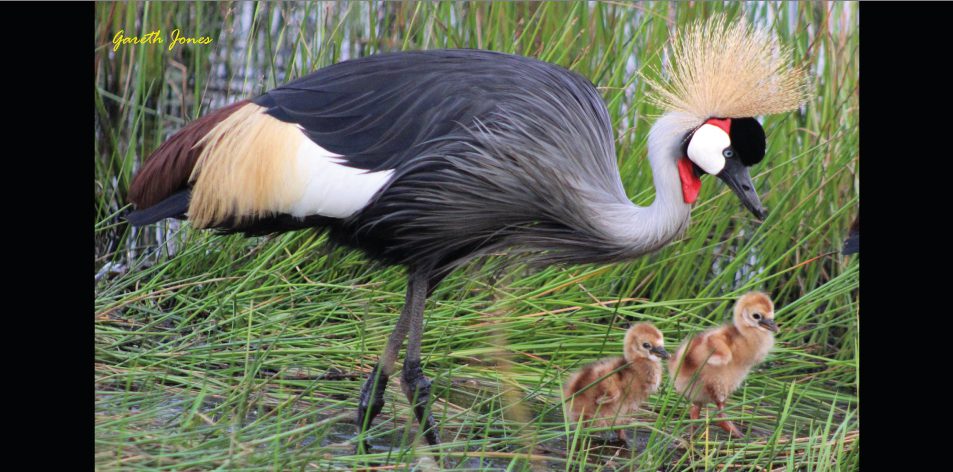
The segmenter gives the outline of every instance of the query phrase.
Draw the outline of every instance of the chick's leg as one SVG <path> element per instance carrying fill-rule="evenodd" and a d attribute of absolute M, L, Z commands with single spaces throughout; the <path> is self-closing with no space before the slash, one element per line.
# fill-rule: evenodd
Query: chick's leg
<path fill-rule="evenodd" d="M 625 446 L 625 447 L 629 447 L 630 445 L 626 431 L 624 429 L 620 429 L 616 431 L 617 441 L 619 443 Z"/>
<path fill-rule="evenodd" d="M 698 403 L 693 403 L 690 410 L 690 418 L 693 420 L 699 420 L 700 416 L 701 405 L 697 404 Z M 691 437 L 694 436 L 695 428 L 695 424 L 694 422 L 690 424 L 689 436 Z"/>

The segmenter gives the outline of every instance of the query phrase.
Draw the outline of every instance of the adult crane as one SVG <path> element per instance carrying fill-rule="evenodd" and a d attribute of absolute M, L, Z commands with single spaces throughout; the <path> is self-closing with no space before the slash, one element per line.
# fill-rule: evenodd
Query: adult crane
<path fill-rule="evenodd" d="M 425 299 L 453 268 L 476 256 L 508 248 L 538 263 L 610 263 L 634 258 L 658 250 L 685 231 L 705 173 L 725 181 L 751 213 L 762 219 L 765 213 L 747 169 L 762 159 L 767 145 L 764 130 L 754 117 L 794 109 L 805 99 L 804 72 L 790 63 L 774 35 L 719 17 L 694 25 L 673 45 L 670 66 L 654 86 L 654 102 L 665 111 L 648 132 L 648 156 L 657 195 L 649 207 L 636 206 L 626 197 L 618 170 L 610 118 L 602 98 L 589 80 L 561 67 L 526 57 L 479 50 L 437 50 L 383 54 L 345 61 L 319 70 L 253 98 L 234 103 L 195 120 L 163 143 L 144 164 L 132 182 L 128 198 L 138 208 L 126 217 L 135 226 L 170 217 L 188 218 L 193 227 L 257 235 L 310 228 L 326 229 L 332 241 L 361 250 L 379 262 L 406 266 L 408 275 L 405 304 L 383 352 L 361 390 L 357 420 L 362 433 L 382 409 L 384 391 L 404 339 L 409 336 L 401 383 L 429 444 L 438 444 L 437 427 L 427 409 L 431 384 L 420 368 L 420 354 Z"/>

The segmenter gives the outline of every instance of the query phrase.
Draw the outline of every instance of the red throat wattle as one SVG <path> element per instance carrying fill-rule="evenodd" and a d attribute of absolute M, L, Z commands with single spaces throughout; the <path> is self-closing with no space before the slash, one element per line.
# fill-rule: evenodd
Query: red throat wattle
<path fill-rule="evenodd" d="M 682 189 L 684 202 L 690 204 L 695 203 L 701 188 L 701 182 L 698 176 L 695 175 L 692 162 L 687 157 L 683 157 L 677 162 Z"/>

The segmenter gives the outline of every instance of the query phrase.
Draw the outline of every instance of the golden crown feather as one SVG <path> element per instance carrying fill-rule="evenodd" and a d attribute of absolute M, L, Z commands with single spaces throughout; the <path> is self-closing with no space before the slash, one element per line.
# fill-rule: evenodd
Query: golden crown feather
<path fill-rule="evenodd" d="M 656 73 L 663 80 L 657 81 L 643 76 L 650 88 L 648 99 L 663 110 L 681 113 L 700 123 L 711 117 L 735 118 L 774 114 L 798 108 L 810 95 L 806 68 L 793 65 L 790 58 L 793 54 L 791 48 L 782 46 L 775 35 L 763 29 L 753 28 L 744 20 L 728 21 L 726 16 L 720 15 L 695 22 L 686 28 L 672 43 L 671 55 L 663 73 Z"/>

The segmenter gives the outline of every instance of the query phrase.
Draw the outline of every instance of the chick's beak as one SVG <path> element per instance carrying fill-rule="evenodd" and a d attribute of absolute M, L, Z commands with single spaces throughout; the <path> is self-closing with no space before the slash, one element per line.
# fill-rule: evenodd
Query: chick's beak
<path fill-rule="evenodd" d="M 655 346 L 649 350 L 651 352 L 657 355 L 662 359 L 667 359 L 670 357 L 669 354 L 662 345 L 658 345 L 660 346 Z"/>
<path fill-rule="evenodd" d="M 766 212 L 755 189 L 747 167 L 742 164 L 738 159 L 726 159 L 725 166 L 716 176 L 730 187 L 749 211 L 761 221 L 765 218 Z"/>
<path fill-rule="evenodd" d="M 773 319 L 764 318 L 759 320 L 758 324 L 773 332 L 778 332 L 779 329 L 776 323 Z"/>

